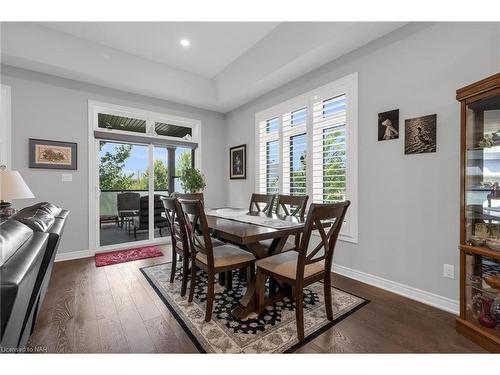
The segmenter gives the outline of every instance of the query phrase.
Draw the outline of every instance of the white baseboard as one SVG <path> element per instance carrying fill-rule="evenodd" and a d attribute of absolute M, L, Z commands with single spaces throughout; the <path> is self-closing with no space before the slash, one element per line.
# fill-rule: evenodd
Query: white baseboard
<path fill-rule="evenodd" d="M 339 274 L 362 282 L 391 292 L 420 302 L 454 314 L 459 314 L 459 302 L 455 300 L 412 287 L 360 271 L 339 265 L 333 265 L 332 271 Z"/>
<path fill-rule="evenodd" d="M 78 251 L 70 252 L 57 253 L 55 258 L 55 262 L 65 261 L 77 259 L 90 257 L 94 256 L 94 252 L 93 252 L 89 250 L 82 250 Z"/>

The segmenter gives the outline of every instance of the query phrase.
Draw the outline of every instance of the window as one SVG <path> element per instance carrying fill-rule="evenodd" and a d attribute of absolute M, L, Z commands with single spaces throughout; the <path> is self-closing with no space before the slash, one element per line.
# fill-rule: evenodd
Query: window
<path fill-rule="evenodd" d="M 332 203 L 349 199 L 351 203 L 341 234 L 341 239 L 356 242 L 357 236 L 357 75 L 353 74 L 340 80 L 314 90 L 256 114 L 257 141 L 256 145 L 257 159 L 257 190 L 261 193 L 279 193 L 295 195 L 309 195 L 311 203 Z"/>
<path fill-rule="evenodd" d="M 141 133 L 146 133 L 146 121 L 142 119 L 130 118 L 129 117 L 117 116 L 109 114 L 99 113 L 98 116 L 98 127 L 102 129 L 127 131 Z"/>
<path fill-rule="evenodd" d="M 315 102 L 313 104 L 315 114 L 313 117 L 313 176 L 312 201 L 319 203 L 332 203 L 338 201 L 342 201 L 346 199 L 346 121 L 346 96 L 344 94 L 337 97 Z"/>
<path fill-rule="evenodd" d="M 179 138 L 187 139 L 191 139 L 192 135 L 192 129 L 189 127 L 185 127 L 171 124 L 155 122 L 155 132 L 157 135 L 174 137 Z"/>

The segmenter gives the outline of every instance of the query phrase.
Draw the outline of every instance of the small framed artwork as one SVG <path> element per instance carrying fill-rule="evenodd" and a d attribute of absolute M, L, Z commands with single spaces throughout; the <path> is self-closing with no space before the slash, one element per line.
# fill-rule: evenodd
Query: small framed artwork
<path fill-rule="evenodd" d="M 230 179 L 246 179 L 246 144 L 237 146 L 230 148 Z"/>
<path fill-rule="evenodd" d="M 77 168 L 77 144 L 70 142 L 64 142 L 48 140 L 35 139 L 29 138 L 29 168 L 57 169 L 76 170 Z"/>
<path fill-rule="evenodd" d="M 405 154 L 415 154 L 436 152 L 436 133 L 437 115 L 435 114 L 405 120 Z"/>
<path fill-rule="evenodd" d="M 392 110 L 378 114 L 378 141 L 382 141 L 386 140 L 397 139 L 399 138 L 399 109 Z"/>

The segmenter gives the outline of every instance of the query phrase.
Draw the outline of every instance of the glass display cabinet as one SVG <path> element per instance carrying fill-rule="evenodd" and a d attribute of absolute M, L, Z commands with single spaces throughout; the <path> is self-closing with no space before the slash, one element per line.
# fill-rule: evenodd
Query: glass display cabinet
<path fill-rule="evenodd" d="M 460 315 L 456 321 L 457 331 L 492 352 L 500 352 L 500 73 L 457 90 L 457 99 L 461 104 L 461 172 L 461 206 L 460 257 Z"/>

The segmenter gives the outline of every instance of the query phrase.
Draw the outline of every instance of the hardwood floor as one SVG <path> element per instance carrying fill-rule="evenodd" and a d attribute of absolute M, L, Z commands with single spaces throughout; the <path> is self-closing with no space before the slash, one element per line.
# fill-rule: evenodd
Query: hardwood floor
<path fill-rule="evenodd" d="M 90 258 L 56 263 L 47 295 L 33 335 L 30 340 L 30 346 L 52 353 L 197 353 L 196 348 L 182 328 L 150 286 L 139 270 L 141 267 L 170 261 L 170 248 L 164 247 L 165 256 L 98 268 L 94 265 L 94 258 Z M 455 332 L 453 315 L 380 289 L 334 274 L 333 281 L 335 286 L 370 300 L 370 303 L 299 349 L 297 353 L 421 353 L 483 352 L 482 348 Z"/>

